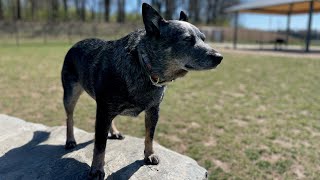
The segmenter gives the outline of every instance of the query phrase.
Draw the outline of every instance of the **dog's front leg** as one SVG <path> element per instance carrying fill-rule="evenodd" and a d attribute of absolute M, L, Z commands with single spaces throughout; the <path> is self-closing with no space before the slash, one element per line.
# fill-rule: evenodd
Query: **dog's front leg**
<path fill-rule="evenodd" d="M 96 123 L 95 128 L 95 141 L 94 146 L 93 159 L 89 176 L 89 179 L 96 179 L 100 180 L 104 179 L 105 174 L 104 171 L 104 167 L 105 161 L 104 163 L 105 154 L 105 150 L 107 141 L 108 131 L 106 131 L 106 129 L 110 129 L 111 123 L 115 115 L 111 115 L 109 110 L 106 104 L 104 103 L 97 103 Z"/>
<path fill-rule="evenodd" d="M 159 106 L 156 106 L 146 110 L 145 115 L 145 129 L 146 127 L 145 140 L 144 159 L 147 164 L 157 165 L 159 162 L 159 158 L 158 156 L 154 154 L 153 145 L 153 140 L 156 126 L 158 121 L 159 115 Z"/>

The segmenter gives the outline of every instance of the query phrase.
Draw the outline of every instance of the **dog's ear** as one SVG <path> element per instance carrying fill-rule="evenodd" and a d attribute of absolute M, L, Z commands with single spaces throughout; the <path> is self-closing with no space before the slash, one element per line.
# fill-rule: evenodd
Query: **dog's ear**
<path fill-rule="evenodd" d="M 179 19 L 180 21 L 184 21 L 188 22 L 188 18 L 187 14 L 183 11 L 181 11 L 180 14 L 180 18 Z"/>
<path fill-rule="evenodd" d="M 158 37 L 160 36 L 160 29 L 159 29 L 161 21 L 162 22 L 164 22 L 164 20 L 156 10 L 152 8 L 149 4 L 145 3 L 143 3 L 142 6 L 142 12 L 143 20 L 147 34 L 148 35 L 154 35 Z"/>

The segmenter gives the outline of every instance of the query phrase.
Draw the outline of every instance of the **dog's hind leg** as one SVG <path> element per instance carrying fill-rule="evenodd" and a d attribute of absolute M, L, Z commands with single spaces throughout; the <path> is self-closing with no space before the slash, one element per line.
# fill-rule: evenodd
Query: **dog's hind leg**
<path fill-rule="evenodd" d="M 79 82 L 71 81 L 63 81 L 64 92 L 63 103 L 64 101 L 64 106 L 66 113 L 67 117 L 66 121 L 67 129 L 66 135 L 67 133 L 67 138 L 65 146 L 65 149 L 71 149 L 75 147 L 76 146 L 76 142 L 74 136 L 73 127 L 74 123 L 73 118 L 73 114 L 75 106 L 79 98 L 79 97 L 83 91 L 83 89 Z"/>
<path fill-rule="evenodd" d="M 159 162 L 160 161 L 158 156 L 154 154 L 153 145 L 153 141 L 155 129 L 158 121 L 159 115 L 159 106 L 155 107 L 153 107 L 147 110 L 146 109 L 145 118 L 145 126 L 146 130 L 145 139 L 144 159 L 147 164 L 157 165 Z"/>
<path fill-rule="evenodd" d="M 114 121 L 112 121 L 111 127 L 110 129 L 110 133 L 112 135 L 107 138 L 111 139 L 117 139 L 121 140 L 125 138 L 118 130 L 115 125 Z"/>

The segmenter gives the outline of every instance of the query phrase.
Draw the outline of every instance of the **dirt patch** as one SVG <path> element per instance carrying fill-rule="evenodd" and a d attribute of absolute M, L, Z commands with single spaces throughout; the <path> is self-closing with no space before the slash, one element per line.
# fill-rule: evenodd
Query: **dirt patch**
<path fill-rule="evenodd" d="M 292 172 L 296 175 L 298 179 L 304 179 L 305 177 L 305 173 L 304 173 L 305 171 L 303 166 L 298 164 L 296 164 L 291 167 Z"/>
<path fill-rule="evenodd" d="M 292 143 L 287 140 L 279 139 L 277 139 L 272 142 L 276 144 L 277 144 L 285 148 L 292 148 L 293 144 L 292 146 Z"/>
<path fill-rule="evenodd" d="M 225 172 L 230 172 L 230 168 L 228 164 L 219 160 L 214 159 L 213 161 L 215 165 L 219 167 Z"/>
<path fill-rule="evenodd" d="M 190 128 L 200 128 L 201 127 L 200 124 L 196 123 L 197 122 L 193 122 L 190 124 Z"/>
<path fill-rule="evenodd" d="M 207 140 L 208 141 L 204 142 L 204 146 L 209 147 L 213 147 L 217 145 L 216 139 L 214 137 L 210 136 Z"/>
<path fill-rule="evenodd" d="M 234 124 L 235 123 L 240 127 L 246 127 L 247 125 L 249 123 L 240 119 L 233 119 Z"/>
<path fill-rule="evenodd" d="M 269 162 L 273 164 L 274 163 L 275 163 L 279 160 L 280 160 L 282 156 L 277 154 L 273 154 L 269 155 L 265 154 L 261 157 L 261 159 Z"/>

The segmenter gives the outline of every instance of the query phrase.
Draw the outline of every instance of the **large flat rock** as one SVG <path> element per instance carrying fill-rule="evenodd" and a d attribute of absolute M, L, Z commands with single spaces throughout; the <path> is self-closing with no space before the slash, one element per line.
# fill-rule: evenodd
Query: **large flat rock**
<path fill-rule="evenodd" d="M 75 128 L 75 135 L 78 145 L 74 150 L 64 150 L 66 126 L 52 127 L 47 127 L 43 125 L 26 122 L 20 119 L 0 114 L 0 179 L 12 180 L 19 179 L 82 179 L 86 179 L 88 175 L 91 163 L 93 150 L 93 140 L 94 134 Z M 155 143 L 155 150 L 160 158 L 160 164 L 156 166 L 148 165 L 144 164 L 143 159 L 144 139 L 127 136 L 124 140 L 108 140 L 107 147 L 107 152 L 105 158 L 105 170 L 107 179 L 120 179 L 145 180 L 143 179 L 162 180 L 168 179 L 177 180 L 188 180 L 207 179 L 207 171 L 201 167 L 192 159 L 165 148 Z"/>

